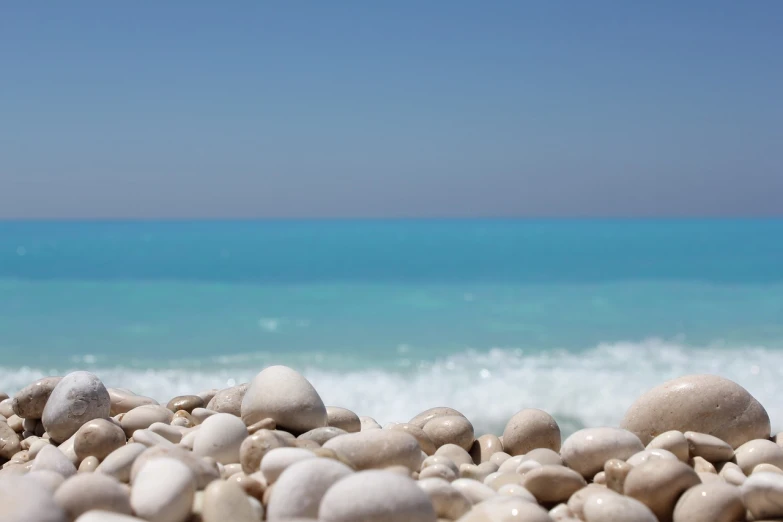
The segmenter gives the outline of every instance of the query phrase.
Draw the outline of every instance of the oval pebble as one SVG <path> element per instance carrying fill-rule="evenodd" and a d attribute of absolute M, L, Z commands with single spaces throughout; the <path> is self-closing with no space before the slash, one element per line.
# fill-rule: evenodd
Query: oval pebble
<path fill-rule="evenodd" d="M 357 414 L 350 410 L 343 408 L 330 406 L 326 407 L 327 417 L 327 425 L 341 429 L 348 433 L 355 433 L 361 431 L 361 421 L 357 415 Z"/>
<path fill-rule="evenodd" d="M 159 422 L 169 424 L 173 417 L 173 413 L 167 408 L 161 405 L 147 404 L 135 408 L 125 413 L 120 423 L 127 437 L 132 437 L 135 431 L 148 428 L 154 423 Z"/>
<path fill-rule="evenodd" d="M 135 478 L 131 492 L 131 505 L 135 513 L 142 518 L 150 522 L 184 522 L 190 515 L 191 508 L 196 490 L 196 482 L 190 468 L 176 459 L 164 457 L 147 461 L 140 470 Z"/>
<path fill-rule="evenodd" d="M 23 476 L 0 476 L 0 503 L 3 522 L 68 522 L 69 518 L 63 509 L 55 502 L 49 489 L 33 480 L 29 480 Z"/>
<path fill-rule="evenodd" d="M 647 505 L 656 516 L 660 522 L 671 521 L 676 502 L 682 493 L 701 482 L 699 476 L 688 465 L 677 460 L 652 460 L 644 463 L 631 469 L 625 480 L 624 487 L 624 494 Z"/>
<path fill-rule="evenodd" d="M 471 449 L 474 441 L 474 429 L 470 421 L 463 416 L 438 416 L 428 421 L 422 429 L 436 447 L 439 448 L 446 444 L 453 444 L 458 446 L 467 452 Z"/>
<path fill-rule="evenodd" d="M 51 439 L 57 442 L 62 442 L 72 437 L 81 426 L 91 420 L 101 418 L 108 418 L 110 414 L 110 400 L 108 391 L 98 377 L 89 372 L 77 371 L 68 374 L 59 381 L 52 391 L 47 401 L 42 414 L 42 423 Z"/>
<path fill-rule="evenodd" d="M 42 448 L 32 463 L 31 471 L 36 471 L 47 470 L 56 472 L 66 478 L 76 474 L 77 470 L 73 463 L 57 448 L 51 445 Z"/>
<path fill-rule="evenodd" d="M 361 432 L 338 436 L 326 442 L 322 448 L 331 449 L 341 455 L 357 470 L 378 469 L 396 465 L 402 465 L 413 471 L 419 470 L 422 460 L 422 452 L 416 439 L 407 433 L 391 430 L 369 430 Z"/>
<path fill-rule="evenodd" d="M 244 490 L 235 482 L 216 480 L 209 484 L 204 491 L 201 520 L 205 522 L 259 522 Z"/>
<path fill-rule="evenodd" d="M 132 515 L 132 509 L 130 503 L 130 494 L 127 488 L 115 479 L 107 475 L 91 473 L 82 473 L 74 476 L 66 480 L 57 490 L 54 497 L 55 501 L 64 509 L 72 520 L 91 510 L 101 510 L 128 515 Z"/>
<path fill-rule="evenodd" d="M 756 520 L 767 519 L 771 519 L 783 517 L 783 476 L 775 473 L 756 473 L 748 477 L 740 488 L 744 504 Z"/>
<path fill-rule="evenodd" d="M 241 405 L 245 395 L 250 386 L 250 383 L 243 383 L 239 385 L 224 389 L 218 391 L 207 404 L 206 410 L 216 413 L 226 413 L 241 417 Z M 194 408 L 191 414 L 195 417 L 201 414 L 201 408 Z"/>
<path fill-rule="evenodd" d="M 687 490 L 678 500 L 674 510 L 673 522 L 734 522 L 745 519 L 745 508 L 743 504 L 741 492 L 739 488 L 723 482 L 718 481 L 705 484 L 698 484 Z"/>
<path fill-rule="evenodd" d="M 90 456 L 95 456 L 98 460 L 102 460 L 114 451 L 118 449 L 126 444 L 126 438 L 123 429 L 113 422 L 107 419 L 93 419 L 80 427 L 74 435 L 74 450 L 78 459 L 82 460 Z"/>
<path fill-rule="evenodd" d="M 416 484 L 428 495 L 438 517 L 444 518 L 450 520 L 456 520 L 466 513 L 471 509 L 472 505 L 469 499 L 458 490 L 451 486 L 449 482 L 440 478 L 428 478 L 420 479 Z"/>
<path fill-rule="evenodd" d="M 54 389 L 62 378 L 53 376 L 39 379 L 23 388 L 15 394 L 12 400 L 11 405 L 13 412 L 20 417 L 26 419 L 39 419 L 42 417 L 45 405 Z"/>
<path fill-rule="evenodd" d="M 690 431 L 683 433 L 689 444 L 689 453 L 691 457 L 699 456 L 710 462 L 715 463 L 728 461 L 732 459 L 734 455 L 734 451 L 732 447 L 722 440 L 714 436 L 707 434 Z"/>
<path fill-rule="evenodd" d="M 521 485 L 536 497 L 539 503 L 558 503 L 567 501 L 572 495 L 587 485 L 582 475 L 575 471 L 564 466 L 546 465 L 527 472 L 523 477 Z"/>
<path fill-rule="evenodd" d="M 335 460 L 322 458 L 303 460 L 292 464 L 282 472 L 275 483 L 275 487 L 270 497 L 267 513 L 269 520 L 286 520 L 291 518 L 302 517 L 317 519 L 320 503 L 327 490 L 335 483 L 353 472 L 349 467 Z"/>
<path fill-rule="evenodd" d="M 608 490 L 590 495 L 585 500 L 583 508 L 584 522 L 659 522 L 653 512 L 644 504 L 633 498 L 621 495 Z"/>
<path fill-rule="evenodd" d="M 206 419 L 198 430 L 193 443 L 193 454 L 203 457 L 210 457 L 223 464 L 240 463 L 240 448 L 244 440 L 249 436 L 245 424 L 236 416 L 224 413 L 219 413 Z"/>
<path fill-rule="evenodd" d="M 763 439 L 756 439 L 747 442 L 738 447 L 734 453 L 737 463 L 745 474 L 749 475 L 756 466 L 760 464 L 770 464 L 779 468 L 783 468 L 783 449 L 775 443 L 769 440 Z"/>
<path fill-rule="evenodd" d="M 261 460 L 260 469 L 268 485 L 274 484 L 280 475 L 290 466 L 303 460 L 317 458 L 315 454 L 310 450 L 299 448 L 282 447 L 270 450 Z"/>
<path fill-rule="evenodd" d="M 130 481 L 132 465 L 137 457 L 147 449 L 144 445 L 137 443 L 130 443 L 114 451 L 106 457 L 96 469 L 95 472 L 109 475 L 121 482 L 127 483 Z"/>
<path fill-rule="evenodd" d="M 567 466 L 582 474 L 584 478 L 590 478 L 598 472 L 603 470 L 605 462 L 613 458 L 624 460 L 643 450 L 644 446 L 636 435 L 624 429 L 605 427 L 600 428 L 590 428 L 579 430 L 566 439 L 561 449 L 561 457 Z"/>
<path fill-rule="evenodd" d="M 542 410 L 532 408 L 519 411 L 508 421 L 503 433 L 503 450 L 513 456 L 523 455 L 535 449 L 544 448 L 552 450 L 556 452 L 560 450 L 561 444 L 561 434 L 559 426 L 553 417 Z"/>

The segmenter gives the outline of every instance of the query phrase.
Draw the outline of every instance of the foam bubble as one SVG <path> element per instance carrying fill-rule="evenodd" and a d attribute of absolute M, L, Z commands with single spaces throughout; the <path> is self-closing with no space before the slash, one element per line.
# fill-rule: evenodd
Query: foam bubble
<path fill-rule="evenodd" d="M 472 420 L 478 431 L 500 431 L 509 417 L 521 408 L 534 407 L 553 413 L 566 433 L 584 426 L 616 425 L 635 398 L 645 391 L 671 378 L 692 373 L 713 373 L 734 380 L 750 391 L 768 409 L 774 429 L 783 429 L 783 406 L 778 399 L 783 383 L 783 351 L 763 347 L 687 346 L 681 343 L 650 339 L 645 341 L 606 343 L 581 352 L 563 350 L 531 352 L 515 349 L 498 348 L 483 352 L 467 351 L 432 362 L 414 362 L 407 369 L 400 365 L 395 369 L 384 368 L 338 371 L 312 365 L 299 367 L 319 392 L 327 405 L 348 407 L 361 415 L 370 415 L 383 424 L 393 421 L 406 421 L 422 410 L 433 406 L 448 405 L 461 411 Z M 108 386 L 128 388 L 163 401 L 177 395 L 249 381 L 261 368 L 226 357 L 219 361 L 229 366 L 207 365 L 194 369 L 161 369 L 93 368 Z M 41 377 L 56 373 L 52 370 L 29 368 L 0 368 L 0 390 L 12 392 Z"/>

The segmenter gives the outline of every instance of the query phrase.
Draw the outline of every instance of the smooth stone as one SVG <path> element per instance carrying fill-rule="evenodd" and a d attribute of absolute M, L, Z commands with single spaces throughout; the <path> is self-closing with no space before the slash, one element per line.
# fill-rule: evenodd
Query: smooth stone
<path fill-rule="evenodd" d="M 453 487 L 462 493 L 474 505 L 493 497 L 496 495 L 496 491 L 479 481 L 468 478 L 460 478 L 451 482 L 452 487 Z"/>
<path fill-rule="evenodd" d="M 450 482 L 456 479 L 457 477 L 453 470 L 447 466 L 440 464 L 428 466 L 420 471 L 418 479 L 422 480 L 426 478 L 439 478 Z M 409 475 L 410 471 L 403 465 L 402 470 L 406 470 Z"/>
<path fill-rule="evenodd" d="M 149 448 L 150 447 L 160 446 L 170 448 L 177 446 L 164 437 L 148 429 L 140 429 L 135 431 L 133 437 L 128 441 L 140 443 Z"/>
<path fill-rule="evenodd" d="M 208 456 L 223 464 L 238 463 L 240 459 L 240 448 L 243 442 L 248 436 L 246 427 L 242 420 L 233 415 L 225 413 L 219 413 L 208 418 L 201 424 L 193 444 L 193 454 L 200 456 Z"/>
<path fill-rule="evenodd" d="M 246 494 L 261 501 L 266 487 L 265 481 L 259 481 L 243 472 L 241 473 L 237 473 L 229 477 L 227 480 L 235 482 L 244 490 Z"/>
<path fill-rule="evenodd" d="M 615 492 L 622 494 L 624 490 L 624 483 L 633 466 L 623 460 L 617 459 L 610 459 L 604 463 L 604 470 L 606 483 L 606 487 Z"/>
<path fill-rule="evenodd" d="M 319 507 L 319 522 L 436 522 L 437 517 L 429 497 L 424 491 L 417 486 L 415 481 L 397 474 L 379 470 L 369 470 L 351 474 L 335 483 L 325 494 Z"/>
<path fill-rule="evenodd" d="M 523 475 L 532 470 L 542 467 L 542 466 L 539 462 L 530 460 L 525 462 L 524 459 L 514 471 L 519 475 Z"/>
<path fill-rule="evenodd" d="M 4 421 L 0 421 L 0 459 L 11 459 L 13 455 L 20 451 L 22 448 L 20 439 L 16 432 Z"/>
<path fill-rule="evenodd" d="M 267 508 L 267 516 L 269 520 L 284 520 L 300 517 L 317 519 L 319 514 L 319 506 L 328 489 L 339 480 L 353 473 L 349 467 L 335 460 L 323 458 L 308 459 L 291 464 L 281 473 L 275 482 L 275 488 L 271 494 Z"/>
<path fill-rule="evenodd" d="M 44 411 L 45 405 L 55 387 L 62 379 L 62 377 L 45 377 L 34 382 L 25 387 L 15 394 L 11 404 L 13 413 L 24 419 L 41 419 Z"/>
<path fill-rule="evenodd" d="M 503 433 L 503 450 L 513 456 L 526 454 L 532 450 L 540 448 L 547 448 L 556 452 L 560 450 L 561 444 L 561 433 L 558 425 L 554 418 L 542 410 L 531 408 L 521 410 L 511 417 L 506 426 Z"/>
<path fill-rule="evenodd" d="M 765 518 L 773 519 L 783 517 L 783 476 L 775 473 L 756 473 L 747 478 L 747 479 L 740 488 L 744 504 L 747 509 L 753 516 L 756 521 Z"/>
<path fill-rule="evenodd" d="M 484 480 L 483 483 L 496 491 L 507 484 L 512 484 L 521 485 L 524 478 L 522 475 L 512 472 L 497 472 L 489 474 Z"/>
<path fill-rule="evenodd" d="M 536 497 L 528 490 L 520 484 L 507 484 L 500 487 L 497 491 L 497 495 L 514 496 L 519 497 L 529 501 L 530 502 L 537 503 Z"/>
<path fill-rule="evenodd" d="M 179 426 L 189 428 L 193 427 L 198 424 L 200 424 L 191 414 L 183 410 L 178 410 L 180 411 L 175 412 L 170 423 L 173 426 Z"/>
<path fill-rule="evenodd" d="M 601 471 L 596 474 L 593 478 L 592 483 L 597 484 L 604 486 L 606 486 L 606 475 L 604 471 Z"/>
<path fill-rule="evenodd" d="M 327 426 L 327 417 L 326 408 L 316 390 L 307 379 L 293 369 L 283 366 L 271 366 L 263 370 L 254 378 L 241 403 L 241 418 L 247 426 L 266 418 L 273 418 L 279 428 L 295 435 L 307 432 L 313 429 Z"/>
<path fill-rule="evenodd" d="M 7 418 L 5 422 L 15 433 L 22 434 L 24 430 L 23 419 L 17 415 L 14 414 Z"/>
<path fill-rule="evenodd" d="M 35 481 L 22 476 L 8 476 L 2 475 L 0 479 L 0 515 L 2 522 L 68 522 L 69 520 L 64 510 L 55 502 L 49 489 Z"/>
<path fill-rule="evenodd" d="M 605 427 L 600 428 L 590 428 L 579 430 L 566 439 L 562 446 L 560 454 L 565 464 L 569 467 L 580 473 L 586 478 L 591 477 L 604 468 L 604 463 L 613 458 L 624 460 L 643 450 L 644 446 L 636 435 L 624 429 Z"/>
<path fill-rule="evenodd" d="M 523 498 L 514 496 L 497 495 L 473 507 L 467 514 L 460 518 L 458 522 L 554 522 L 547 510 L 542 507 Z"/>
<path fill-rule="evenodd" d="M 360 431 L 364 431 L 376 429 L 382 429 L 381 425 L 374 419 L 370 417 L 364 416 L 360 416 L 359 419 L 360 419 L 361 427 Z"/>
<path fill-rule="evenodd" d="M 518 455 L 505 460 L 502 464 L 499 465 L 499 472 L 515 472 L 519 465 L 523 462 L 524 456 L 522 455 Z"/>
<path fill-rule="evenodd" d="M 100 463 L 97 457 L 93 456 L 88 456 L 81 461 L 78 468 L 77 473 L 90 473 L 95 471 Z"/>
<path fill-rule="evenodd" d="M 740 488 L 721 482 L 713 482 L 706 484 L 698 484 L 687 490 L 678 500 L 674 510 L 673 522 L 734 522 L 745 519 L 745 508 L 743 504 Z"/>
<path fill-rule="evenodd" d="M 416 483 L 418 487 L 424 491 L 429 497 L 437 516 L 450 520 L 456 520 L 471 509 L 472 504 L 468 498 L 458 490 L 451 486 L 449 482 L 440 478 L 421 478 Z"/>
<path fill-rule="evenodd" d="M 96 469 L 95 472 L 105 474 L 113 477 L 121 482 L 129 483 L 131 475 L 131 469 L 135 459 L 147 449 L 144 445 L 137 443 L 128 443 L 128 444 L 114 451 L 106 457 Z"/>
<path fill-rule="evenodd" d="M 388 429 L 405 432 L 413 436 L 417 440 L 422 451 L 429 456 L 434 454 L 437 448 L 433 442 L 423 429 L 408 423 L 400 423 L 392 426 Z"/>
<path fill-rule="evenodd" d="M 174 444 L 178 444 L 181 440 L 183 436 L 183 430 L 176 426 L 171 424 L 167 424 L 160 422 L 156 422 L 149 426 L 148 430 L 159 435 Z"/>
<path fill-rule="evenodd" d="M 499 466 L 503 464 L 508 459 L 512 458 L 510 455 L 502 451 L 498 451 L 500 452 L 493 453 L 489 461 Z"/>
<path fill-rule="evenodd" d="M 191 430 L 183 435 L 178 445 L 180 447 L 187 450 L 192 451 L 195 440 L 198 430 Z"/>
<path fill-rule="evenodd" d="M 237 416 L 241 416 L 241 405 L 245 395 L 250 386 L 250 383 L 242 383 L 242 384 L 218 391 L 207 404 L 206 409 L 219 413 L 228 413 Z"/>
<path fill-rule="evenodd" d="M 752 439 L 765 439 L 770 437 L 770 422 L 768 414 L 761 404 L 739 385 L 727 379 L 712 375 L 690 375 L 669 381 L 647 392 L 635 401 L 625 414 L 621 427 L 635 433 L 644 444 L 649 443 L 653 437 L 670 430 L 693 431 L 715 436 L 735 448 Z"/>
<path fill-rule="evenodd" d="M 31 471 L 36 471 L 47 470 L 56 472 L 67 478 L 77 473 L 77 470 L 73 463 L 60 451 L 56 447 L 49 445 L 41 449 L 32 463 Z"/>
<path fill-rule="evenodd" d="M 713 464 L 701 457 L 697 456 L 692 458 L 691 458 L 688 464 L 697 472 L 700 472 L 716 474 L 717 473 L 716 469 Z"/>
<path fill-rule="evenodd" d="M 738 447 L 734 452 L 736 462 L 745 474 L 749 475 L 756 466 L 763 463 L 770 464 L 779 468 L 783 468 L 783 449 L 775 443 L 769 440 L 763 439 L 756 439 L 747 442 Z"/>
<path fill-rule="evenodd" d="M 444 466 L 450 469 L 453 473 L 458 474 L 460 473 L 460 469 L 450 458 L 444 455 L 433 455 L 426 458 L 422 460 L 420 468 L 422 470 L 432 466 L 439 465 Z M 409 471 L 410 473 L 410 469 L 406 467 Z"/>
<path fill-rule="evenodd" d="M 218 480 L 208 485 L 204 492 L 201 518 L 203 522 L 222 522 L 226 521 L 237 522 L 259 522 L 244 490 L 237 483 Z"/>
<path fill-rule="evenodd" d="M 219 412 L 204 408 L 195 408 L 191 413 L 191 418 L 195 421 L 198 426 L 207 418 Z"/>
<path fill-rule="evenodd" d="M 498 437 L 493 434 L 485 434 L 478 437 L 474 442 L 469 452 L 475 464 L 480 464 L 489 461 L 492 455 L 495 453 L 504 451 L 503 446 Z"/>
<path fill-rule="evenodd" d="M 167 408 L 162 405 L 150 405 L 139 406 L 125 413 L 121 421 L 121 425 L 127 437 L 132 437 L 135 431 L 149 428 L 154 423 L 159 422 L 169 424 L 173 417 L 173 413 Z"/>
<path fill-rule="evenodd" d="M 131 492 L 130 502 L 136 515 L 150 522 L 184 522 L 189 517 L 191 508 L 196 490 L 196 481 L 189 467 L 176 459 L 164 457 L 150 460 L 143 465 L 135 478 Z"/>
<path fill-rule="evenodd" d="M 631 456 L 626 462 L 632 466 L 637 466 L 645 462 L 652 460 L 679 460 L 676 455 L 667 450 L 661 449 L 646 449 Z"/>
<path fill-rule="evenodd" d="M 341 429 L 333 427 L 322 427 L 320 428 L 316 428 L 300 435 L 297 439 L 300 440 L 310 440 L 315 442 L 320 446 L 324 444 L 327 441 L 337 436 L 346 434 L 347 432 Z"/>
<path fill-rule="evenodd" d="M 135 408 L 146 405 L 158 405 L 157 401 L 149 397 L 137 395 L 129 391 L 113 388 L 108 388 L 110 399 L 110 415 L 113 417 L 127 412 Z"/>
<path fill-rule="evenodd" d="M 284 447 L 272 449 L 265 455 L 261 461 L 260 469 L 268 485 L 274 484 L 279 477 L 287 468 L 295 463 L 305 460 L 317 458 L 317 456 L 310 450 L 300 448 Z"/>
<path fill-rule="evenodd" d="M 720 482 L 725 482 L 725 480 L 718 475 L 713 473 L 701 472 L 697 472 L 698 477 L 699 476 L 701 483 Z"/>
<path fill-rule="evenodd" d="M 487 461 L 478 465 L 464 464 L 459 467 L 459 478 L 468 478 L 476 480 L 483 483 L 487 476 L 498 471 L 499 467 L 491 462 Z"/>
<path fill-rule="evenodd" d="M 436 449 L 435 455 L 449 457 L 458 468 L 464 464 L 473 464 L 473 460 L 469 453 L 463 448 L 454 444 L 446 444 Z"/>
<path fill-rule="evenodd" d="M 76 435 L 75 434 L 65 441 L 60 444 L 57 448 L 63 454 L 75 465 L 80 461 L 75 451 L 75 439 Z"/>
<path fill-rule="evenodd" d="M 200 457 L 195 455 L 191 452 L 177 447 L 167 447 L 155 446 L 157 447 L 148 448 L 136 458 L 131 468 L 130 482 L 135 484 L 137 476 L 142 468 L 151 460 L 156 460 L 161 458 L 178 460 L 189 468 L 196 481 L 196 486 L 198 490 L 202 490 L 211 482 L 220 478 L 220 474 L 217 463 L 213 459 L 206 457 Z"/>
<path fill-rule="evenodd" d="M 759 464 L 752 469 L 751 474 L 755 473 L 766 472 L 777 473 L 783 475 L 783 468 L 778 467 L 771 464 L 765 463 L 761 463 L 763 464 Z"/>
<path fill-rule="evenodd" d="M 51 439 L 57 442 L 62 442 L 73 436 L 82 425 L 91 420 L 101 418 L 108 418 L 110 414 L 110 400 L 108 391 L 98 377 L 89 372 L 77 371 L 69 374 L 62 378 L 52 391 L 46 403 L 42 416 L 42 422 Z"/>
<path fill-rule="evenodd" d="M 603 492 L 598 492 L 588 496 L 584 503 L 583 510 L 584 522 L 659 522 L 653 512 L 644 504 L 633 498 L 621 495 L 608 490 Z"/>
<path fill-rule="evenodd" d="M 734 455 L 734 451 L 732 447 L 722 440 L 714 436 L 698 432 L 688 431 L 683 434 L 688 441 L 689 445 L 689 453 L 691 457 L 699 456 L 710 462 L 715 463 L 728 461 L 732 459 Z"/>
<path fill-rule="evenodd" d="M 220 390 L 216 388 L 203 391 L 196 394 L 197 396 L 201 398 L 205 405 L 209 403 Z"/>
<path fill-rule="evenodd" d="M 541 503 L 558 503 L 567 501 L 573 494 L 587 485 L 585 480 L 580 473 L 563 466 L 545 465 L 527 472 L 524 476 L 521 485 L 531 493 Z"/>
<path fill-rule="evenodd" d="M 607 491 L 605 487 L 594 484 L 588 484 L 572 494 L 569 498 L 566 504 L 570 513 L 579 519 L 583 519 L 584 515 L 583 511 L 585 502 L 590 495 L 597 493 L 603 493 Z"/>
<path fill-rule="evenodd" d="M 75 522 L 145 522 L 141 519 L 136 517 L 98 510 L 90 511 L 80 516 Z"/>
<path fill-rule="evenodd" d="M 475 439 L 474 434 L 474 429 L 470 421 L 463 416 L 439 416 L 432 419 L 426 423 L 422 429 L 436 447 L 439 448 L 446 444 L 453 444 L 458 446 L 465 450 L 466 452 L 470 450 Z"/>
<path fill-rule="evenodd" d="M 394 465 L 402 465 L 407 467 L 412 471 L 418 470 L 422 462 L 421 455 L 421 450 L 417 441 L 413 436 L 403 432 L 390 430 L 371 430 L 338 436 L 326 442 L 323 447 L 327 449 L 331 449 L 341 455 L 357 470 L 388 467 Z"/>
<path fill-rule="evenodd" d="M 457 416 L 464 417 L 464 415 L 458 411 L 448 407 L 434 407 L 419 413 L 408 422 L 422 429 L 431 420 L 438 417 L 447 416 Z"/>
<path fill-rule="evenodd" d="M 52 495 L 53 495 L 66 479 L 60 474 L 56 472 L 47 470 L 34 471 L 36 472 L 31 471 L 24 476 L 24 480 L 32 480 L 49 490 Z"/>
<path fill-rule="evenodd" d="M 331 406 L 326 406 L 327 418 L 327 425 L 341 429 L 349 433 L 355 433 L 361 431 L 361 421 L 357 414 L 350 410 L 343 408 Z"/>
<path fill-rule="evenodd" d="M 0 401 L 0 416 L 4 417 L 6 420 L 10 417 L 15 414 L 13 408 L 13 398 L 8 398 Z"/>
<path fill-rule="evenodd" d="M 170 411 L 175 412 L 183 410 L 189 413 L 196 408 L 203 408 L 206 404 L 202 398 L 196 395 L 185 395 L 172 398 L 167 404 L 167 407 Z"/>
<path fill-rule="evenodd" d="M 532 461 L 538 462 L 542 465 L 563 465 L 563 461 L 559 453 L 551 449 L 545 448 L 537 448 L 525 453 L 522 457 L 521 462 Z"/>
<path fill-rule="evenodd" d="M 275 430 L 277 426 L 276 422 L 270 418 L 266 418 L 251 425 L 247 427 L 248 433 L 252 434 L 263 429 L 270 430 Z"/>
<path fill-rule="evenodd" d="M 66 480 L 58 489 L 54 496 L 54 500 L 64 509 L 70 518 L 74 519 L 91 510 L 100 510 L 129 515 L 133 514 L 130 502 L 130 494 L 127 488 L 111 476 L 100 474 L 90 473 L 76 475 Z"/>
<path fill-rule="evenodd" d="M 688 465 L 677 460 L 656 460 L 647 462 L 635 467 L 629 472 L 624 484 L 624 494 L 629 497 L 635 498 L 649 507 L 661 522 L 671 521 L 675 505 L 680 495 L 688 489 L 701 483 L 699 476 Z"/>
<path fill-rule="evenodd" d="M 222 478 L 226 479 L 236 473 L 243 473 L 242 471 L 241 464 L 237 463 L 232 463 L 230 464 L 219 464 L 218 466 L 220 470 Z"/>
<path fill-rule="evenodd" d="M 732 485 L 739 486 L 743 484 L 747 477 L 741 468 L 736 464 L 732 462 L 724 462 L 717 476 L 727 483 Z"/>
<path fill-rule="evenodd" d="M 79 462 L 89 456 L 93 456 L 100 460 L 102 460 L 112 452 L 126 444 L 126 437 L 124 431 L 114 423 L 106 419 L 93 419 L 80 427 L 74 435 L 74 450 Z"/>
<path fill-rule="evenodd" d="M 562 503 L 549 510 L 549 514 L 552 519 L 556 521 L 564 521 L 569 522 L 578 520 L 571 516 L 572 514 L 567 505 Z"/>
<path fill-rule="evenodd" d="M 266 430 L 259 430 L 259 431 L 247 437 L 240 446 L 240 462 L 245 473 L 250 474 L 259 471 L 261 462 L 266 453 L 275 448 L 288 447 L 289 443 L 286 439 L 274 431 Z"/>

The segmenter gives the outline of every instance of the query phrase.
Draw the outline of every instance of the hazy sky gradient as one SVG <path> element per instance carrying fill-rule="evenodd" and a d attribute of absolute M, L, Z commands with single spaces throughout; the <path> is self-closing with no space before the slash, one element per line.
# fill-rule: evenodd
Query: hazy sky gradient
<path fill-rule="evenodd" d="M 0 218 L 234 217 L 617 216 L 783 215 L 783 2 L 778 0 L 734 1 L 575 1 L 411 2 L 71 2 L 0 2 Z"/>

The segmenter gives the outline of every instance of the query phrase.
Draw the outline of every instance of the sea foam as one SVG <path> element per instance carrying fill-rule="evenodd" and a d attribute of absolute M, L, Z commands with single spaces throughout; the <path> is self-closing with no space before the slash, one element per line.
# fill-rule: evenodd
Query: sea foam
<path fill-rule="evenodd" d="M 317 389 L 326 404 L 350 408 L 359 414 L 372 416 L 382 423 L 406 421 L 425 408 L 446 405 L 458 409 L 474 422 L 477 431 L 499 433 L 510 416 L 522 408 L 539 408 L 554 414 L 566 434 L 585 426 L 617 425 L 632 402 L 643 392 L 671 378 L 691 373 L 712 373 L 734 380 L 747 389 L 768 409 L 774 430 L 783 428 L 783 406 L 778 399 L 783 385 L 783 351 L 760 346 L 730 347 L 719 345 L 697 347 L 655 339 L 642 341 L 606 343 L 578 352 L 564 350 L 529 352 L 517 349 L 498 348 L 483 352 L 467 351 L 430 362 L 413 362 L 407 369 L 389 368 L 338 370 L 304 364 L 298 367 Z M 225 357 L 220 365 L 183 369 L 135 369 L 86 366 L 101 377 L 107 386 L 128 388 L 161 401 L 210 388 L 221 388 L 248 381 L 261 369 L 238 357 Z M 0 367 L 0 390 L 11 393 L 40 377 L 69 370 Z"/>

